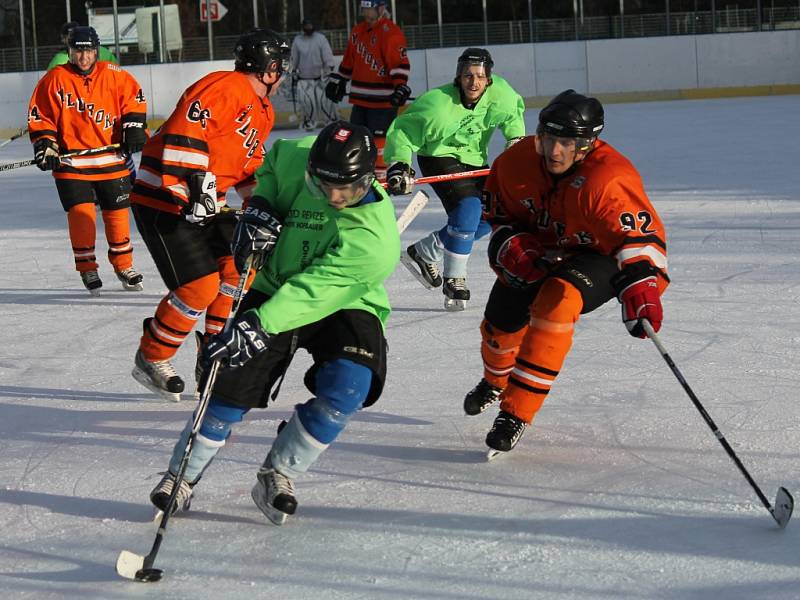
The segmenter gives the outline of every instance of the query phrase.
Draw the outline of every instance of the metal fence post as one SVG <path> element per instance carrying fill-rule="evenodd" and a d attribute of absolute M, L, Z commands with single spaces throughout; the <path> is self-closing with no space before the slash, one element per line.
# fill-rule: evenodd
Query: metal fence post
<path fill-rule="evenodd" d="M 25 23 L 24 4 L 24 0 L 19 0 L 20 24 L 21 43 L 22 61 L 22 70 L 27 71 L 26 50 Z"/>

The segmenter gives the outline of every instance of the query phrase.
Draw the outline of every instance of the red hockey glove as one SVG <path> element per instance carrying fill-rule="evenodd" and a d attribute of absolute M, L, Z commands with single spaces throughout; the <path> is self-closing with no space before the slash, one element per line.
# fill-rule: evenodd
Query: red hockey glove
<path fill-rule="evenodd" d="M 518 288 L 524 288 L 534 284 L 548 273 L 540 261 L 545 254 L 545 250 L 534 234 L 526 232 L 518 232 L 508 226 L 494 232 L 489 244 L 489 252 L 490 264 L 502 282 L 511 287 Z"/>
<path fill-rule="evenodd" d="M 631 335 L 635 337 L 646 338 L 647 336 L 642 325 L 642 320 L 647 318 L 655 332 L 659 332 L 663 318 L 663 311 L 657 281 L 656 271 L 654 267 L 645 261 L 639 261 L 626 267 L 612 278 L 611 282 L 618 294 L 618 298 L 622 305 L 622 319 Z"/>

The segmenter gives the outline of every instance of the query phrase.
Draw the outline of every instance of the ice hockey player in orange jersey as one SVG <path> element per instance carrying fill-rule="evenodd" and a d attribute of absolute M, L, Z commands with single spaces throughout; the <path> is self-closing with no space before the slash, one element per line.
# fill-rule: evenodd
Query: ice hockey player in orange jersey
<path fill-rule="evenodd" d="M 484 215 L 493 228 L 488 250 L 490 264 L 497 276 L 480 326 L 484 377 L 464 399 L 464 411 L 469 415 L 479 414 L 499 399 L 501 409 L 485 439 L 491 453 L 511 451 L 544 402 L 571 347 L 574 327 L 582 314 L 588 314 L 616 296 L 622 306 L 622 319 L 631 335 L 646 338 L 641 322 L 646 318 L 657 332 L 662 322 L 661 294 L 668 285 L 665 230 L 646 194 L 639 173 L 625 157 L 598 137 L 604 125 L 604 112 L 599 100 L 568 90 L 558 95 L 540 112 L 537 134 L 525 138 L 505 151 L 494 162 L 484 188 Z"/>
<path fill-rule="evenodd" d="M 97 60 L 99 39 L 93 27 L 76 26 L 69 32 L 69 62 L 49 70 L 35 87 L 29 106 L 28 123 L 36 164 L 41 170 L 52 170 L 61 203 L 67 214 L 68 226 L 76 267 L 86 288 L 95 296 L 102 286 L 95 255 L 96 221 L 95 202 L 101 207 L 108 248 L 108 258 L 124 289 L 134 291 L 143 290 L 142 275 L 133 269 L 133 249 L 130 239 L 128 208 L 131 185 L 125 157 L 141 150 L 146 138 L 146 101 L 140 86 L 133 76 L 112 63 Z M 60 159 L 59 154 L 104 147 L 119 143 L 119 148 L 78 157 Z"/>
<path fill-rule="evenodd" d="M 386 0 L 360 0 L 363 21 L 352 29 L 338 72 L 332 74 L 325 90 L 326 96 L 334 103 L 341 102 L 346 92 L 347 81 L 350 81 L 351 123 L 366 126 L 373 134 L 378 151 L 378 161 L 376 165 L 376 175 L 382 182 L 386 177 L 386 165 L 383 158 L 383 150 L 387 131 L 398 112 L 398 108 L 404 105 L 411 95 L 411 90 L 408 84 L 410 66 L 407 56 L 407 42 L 402 30 L 391 20 L 386 8 Z"/>
<path fill-rule="evenodd" d="M 133 377 L 146 387 L 168 399 L 178 401 L 185 386 L 170 361 L 205 311 L 205 336 L 198 334 L 198 342 L 221 331 L 230 312 L 239 277 L 231 252 L 230 246 L 236 221 L 233 211 L 224 211 L 226 191 L 234 186 L 246 205 L 255 186 L 254 173 L 264 160 L 263 145 L 274 124 L 274 110 L 268 98 L 277 90 L 290 58 L 290 47 L 279 35 L 269 29 L 255 29 L 241 35 L 235 47 L 235 71 L 212 72 L 190 86 L 182 95 L 173 113 L 145 146 L 132 196 L 133 211 L 137 226 L 169 291 L 159 304 L 154 315 L 144 320 L 144 330 L 135 358 Z"/>

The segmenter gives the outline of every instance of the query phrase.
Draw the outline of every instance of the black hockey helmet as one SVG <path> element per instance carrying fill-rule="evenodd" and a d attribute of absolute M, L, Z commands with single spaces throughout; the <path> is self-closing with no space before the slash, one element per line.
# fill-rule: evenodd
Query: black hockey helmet
<path fill-rule="evenodd" d="M 76 26 L 71 29 L 68 35 L 68 39 L 67 43 L 68 47 L 78 50 L 97 49 L 100 44 L 99 38 L 94 28 L 89 26 Z"/>
<path fill-rule="evenodd" d="M 276 73 L 281 74 L 289 69 L 290 48 L 286 41 L 278 34 L 270 29 L 257 28 L 240 35 L 234 50 L 235 60 L 235 70 L 248 73 Z"/>
<path fill-rule="evenodd" d="M 585 96 L 576 92 L 571 88 L 555 96 L 540 112 L 537 133 L 548 133 L 560 137 L 594 139 L 599 135 L 604 126 L 604 111 L 600 102 L 595 98 Z"/>
<path fill-rule="evenodd" d="M 323 128 L 311 148 L 308 160 L 307 171 L 309 175 L 331 185 L 344 185 L 353 183 L 364 177 L 374 178 L 374 171 L 377 158 L 377 149 L 372 134 L 366 127 L 339 120 Z"/>
<path fill-rule="evenodd" d="M 491 55 L 488 50 L 481 48 L 466 48 L 458 58 L 457 65 L 456 77 L 460 77 L 466 67 L 473 65 L 480 65 L 484 67 L 487 78 L 491 78 L 491 72 L 494 64 Z"/>

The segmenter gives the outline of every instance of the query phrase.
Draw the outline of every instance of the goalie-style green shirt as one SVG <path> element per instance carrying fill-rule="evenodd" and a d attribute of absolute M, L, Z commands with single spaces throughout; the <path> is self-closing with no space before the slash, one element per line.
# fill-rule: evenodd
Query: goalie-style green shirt
<path fill-rule="evenodd" d="M 387 166 L 399 161 L 410 165 L 413 152 L 430 157 L 452 157 L 464 164 L 472 166 L 486 165 L 489 141 L 496 128 L 500 128 L 506 140 L 526 135 L 523 115 L 525 108 L 523 98 L 499 75 L 492 75 L 492 84 L 488 86 L 474 108 L 468 109 L 461 102 L 460 89 L 451 83 L 434 88 L 423 94 L 394 120 L 388 131 L 384 152 L 384 159 Z"/>
<path fill-rule="evenodd" d="M 381 186 L 375 183 L 373 188 L 377 201 L 337 210 L 328 204 L 327 199 L 306 182 L 305 171 L 309 153 L 315 137 L 311 136 L 296 140 L 277 139 L 256 174 L 257 187 L 253 195 L 265 198 L 283 219 L 283 227 L 276 246 L 254 280 L 252 287 L 272 297 L 256 310 L 266 332 L 276 334 L 316 322 L 342 309 L 358 309 L 373 313 L 384 325 L 391 311 L 389 301 L 383 283 L 397 266 L 400 254 L 400 241 L 393 204 Z"/>

